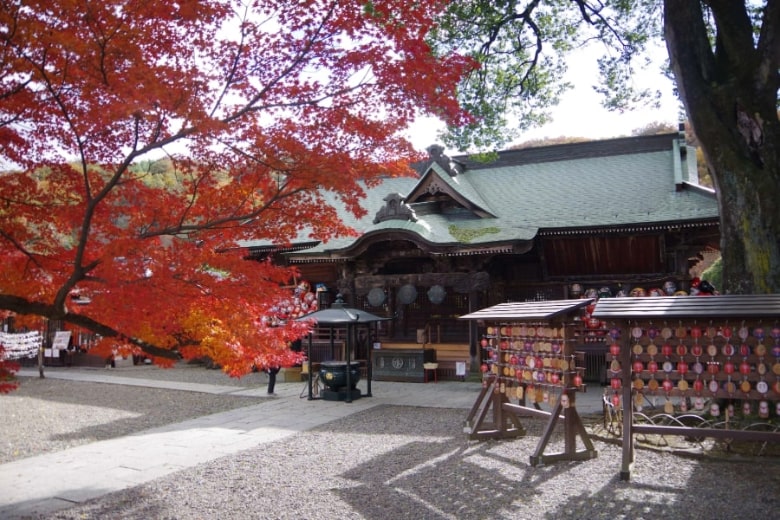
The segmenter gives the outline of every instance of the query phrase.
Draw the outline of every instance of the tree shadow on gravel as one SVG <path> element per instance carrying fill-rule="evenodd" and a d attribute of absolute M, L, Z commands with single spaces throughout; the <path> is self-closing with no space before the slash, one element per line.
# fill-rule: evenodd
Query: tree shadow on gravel
<path fill-rule="evenodd" d="M 422 445 L 415 443 L 400 450 L 375 458 L 369 464 L 340 476 L 359 483 L 354 487 L 337 490 L 338 495 L 357 511 L 361 511 L 365 518 L 372 518 L 376 511 L 385 511 L 388 518 L 443 519 L 460 518 L 500 518 L 501 512 L 512 511 L 514 502 L 522 495 L 524 500 L 533 500 L 537 493 L 534 486 L 544 484 L 538 481 L 531 487 L 522 475 L 527 468 L 527 464 L 517 460 L 505 460 L 500 464 L 501 470 L 474 462 L 472 457 L 490 458 L 489 447 L 485 445 L 471 448 L 460 447 L 453 450 L 447 443 Z M 508 474 L 522 476 L 520 481 L 510 478 Z M 407 448 L 414 456 L 405 457 Z M 559 473 L 562 469 L 553 471 Z"/>
<path fill-rule="evenodd" d="M 562 461 L 535 467 L 530 465 L 530 458 L 546 426 L 546 420 L 523 419 L 526 437 L 496 441 L 469 442 L 464 435 L 453 434 L 452 410 L 441 412 L 441 419 L 434 410 L 398 407 L 387 412 L 398 418 L 389 425 L 384 421 L 385 429 L 400 434 L 413 432 L 432 436 L 429 441 L 415 441 L 375 457 L 369 461 L 339 475 L 355 485 L 332 490 L 365 518 L 373 518 L 379 510 L 388 518 L 443 519 L 509 518 L 577 519 L 590 518 L 719 518 L 764 517 L 762 512 L 780 510 L 780 463 L 768 463 L 757 473 L 755 461 L 722 461 L 694 460 L 673 454 L 638 450 L 630 482 L 620 480 L 622 448 L 597 442 L 598 458 L 591 461 Z M 355 421 L 363 421 L 360 429 L 369 433 L 380 415 L 370 411 L 352 417 L 348 428 L 356 429 Z M 565 441 L 561 427 L 552 436 L 545 453 L 562 452 Z M 450 418 L 449 426 L 444 419 L 448 413 Z"/>
<path fill-rule="evenodd" d="M 383 511 L 383 517 L 405 519 L 448 519 L 497 518 L 514 509 L 514 504 L 520 497 L 532 502 L 548 480 L 558 477 L 578 462 L 546 467 L 544 472 L 536 472 L 528 463 L 530 452 L 517 451 L 513 457 L 494 452 L 495 446 L 508 441 L 492 441 L 474 442 L 468 441 L 466 434 L 453 429 L 451 421 L 453 411 L 409 408 L 405 407 L 388 407 L 387 413 L 393 413 L 398 419 L 385 427 L 381 433 L 432 435 L 431 441 L 415 441 L 373 458 L 369 461 L 338 476 L 356 483 L 351 487 L 331 490 L 365 518 L 375 518 L 378 511 Z M 524 425 L 529 433 L 525 445 L 534 446 L 543 429 L 542 421 L 530 420 Z M 375 410 L 363 413 L 364 425 L 360 428 L 367 432 L 372 430 L 371 424 L 379 417 Z M 439 420 L 439 415 L 450 418 L 449 424 Z"/>
<path fill-rule="evenodd" d="M 629 481 L 621 480 L 617 469 L 609 484 L 595 494 L 596 500 L 603 504 L 604 513 L 610 518 L 757 518 L 767 518 L 773 515 L 767 512 L 780 510 L 780 460 L 765 458 L 746 459 L 741 461 L 731 460 L 697 459 L 670 454 L 651 454 L 651 450 L 636 450 L 635 465 Z M 559 517 L 551 515 L 550 519 Z"/>

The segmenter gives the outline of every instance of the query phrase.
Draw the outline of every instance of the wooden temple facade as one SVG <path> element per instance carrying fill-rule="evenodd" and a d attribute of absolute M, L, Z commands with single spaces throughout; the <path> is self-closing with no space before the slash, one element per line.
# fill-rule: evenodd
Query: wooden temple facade
<path fill-rule="evenodd" d="M 367 216 L 361 219 L 345 213 L 343 220 L 359 231 L 359 236 L 319 242 L 303 238 L 287 250 L 262 242 L 246 242 L 250 257 L 264 258 L 272 254 L 277 261 L 295 265 L 312 287 L 328 288 L 320 297 L 327 302 L 340 293 L 348 304 L 391 319 L 380 323 L 376 338 L 364 338 L 362 349 L 378 341 L 385 348 L 435 348 L 439 360 L 479 362 L 480 323 L 457 318 L 501 302 L 568 299 L 590 291 L 605 297 L 642 288 L 649 291 L 671 281 L 677 290 L 688 290 L 691 268 L 704 251 L 717 251 L 719 244 L 718 208 L 713 190 L 699 186 L 695 151 L 676 133 L 504 151 L 491 162 L 478 162 L 466 157 L 446 157 L 440 147 L 430 147 L 428 162 L 416 166 L 417 177 L 389 178 L 366 193 Z"/>

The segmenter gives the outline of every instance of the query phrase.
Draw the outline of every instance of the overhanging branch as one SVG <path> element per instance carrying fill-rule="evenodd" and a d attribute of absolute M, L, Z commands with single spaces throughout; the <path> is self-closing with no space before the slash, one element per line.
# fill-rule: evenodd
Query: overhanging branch
<path fill-rule="evenodd" d="M 77 314 L 59 309 L 54 305 L 41 302 L 32 301 L 13 295 L 0 294 L 0 308 L 22 315 L 36 315 L 44 318 L 61 320 L 65 322 L 94 332 L 104 337 L 117 338 L 137 346 L 146 353 L 156 357 L 175 360 L 179 357 L 175 352 L 146 342 L 138 338 L 128 337 L 116 330 L 87 316 Z"/>

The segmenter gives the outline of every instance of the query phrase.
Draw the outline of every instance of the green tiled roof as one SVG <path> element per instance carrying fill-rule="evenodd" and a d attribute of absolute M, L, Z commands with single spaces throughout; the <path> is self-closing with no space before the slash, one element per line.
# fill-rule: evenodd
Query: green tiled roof
<path fill-rule="evenodd" d="M 527 165 L 511 166 L 475 172 L 475 175 L 490 176 L 489 182 L 480 182 L 481 195 L 491 201 L 499 219 L 508 225 L 530 225 L 537 228 L 562 228 L 659 222 L 717 217 L 717 204 L 713 195 L 691 190 L 677 190 L 674 181 L 671 154 L 667 152 L 653 152 L 633 155 L 570 160 Z"/>
<path fill-rule="evenodd" d="M 502 152 L 493 164 L 474 163 L 462 158 L 466 170 L 452 176 L 434 161 L 429 164 L 420 178 L 389 178 L 368 192 L 363 205 L 368 213 L 360 220 L 346 213 L 342 219 L 362 236 L 335 239 L 308 249 L 295 252 L 295 256 L 340 256 L 361 240 L 383 233 L 407 234 L 410 238 L 434 246 L 464 246 L 480 248 L 495 244 L 523 243 L 531 240 L 541 232 L 549 233 L 608 227 L 622 227 L 716 221 L 718 217 L 717 201 L 712 190 L 696 186 L 697 176 L 689 158 L 696 153 L 681 146 L 687 154 L 681 154 L 676 134 L 662 136 L 638 137 Z M 405 197 L 432 175 L 438 175 L 440 186 L 494 217 L 481 217 L 465 210 L 449 209 L 433 213 L 425 203 L 409 203 L 417 220 L 385 220 L 374 224 L 374 217 L 385 204 L 384 198 L 393 192 Z M 245 246 L 261 246 L 261 242 L 247 242 Z M 302 234 L 300 241 L 311 241 Z"/>
<path fill-rule="evenodd" d="M 472 184 L 473 176 L 464 174 L 452 176 L 445 172 L 441 166 L 434 162 L 431 166 L 428 173 L 437 175 L 440 179 L 451 187 L 455 191 L 459 193 L 481 209 L 492 213 L 490 204 L 482 198 L 478 188 Z"/>

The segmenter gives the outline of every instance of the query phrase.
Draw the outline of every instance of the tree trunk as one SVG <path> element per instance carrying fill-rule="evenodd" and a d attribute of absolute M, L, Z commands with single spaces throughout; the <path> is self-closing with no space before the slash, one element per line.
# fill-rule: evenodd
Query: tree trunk
<path fill-rule="evenodd" d="M 41 346 L 38 350 L 38 364 L 39 378 L 45 378 L 44 371 L 44 347 L 42 344 Z"/>
<path fill-rule="evenodd" d="M 667 47 L 680 95 L 712 176 L 719 203 L 723 265 L 723 288 L 717 288 L 726 293 L 780 293 L 780 171 L 778 157 L 780 134 L 777 111 L 778 67 L 778 45 L 775 33 L 780 25 L 780 7 L 771 2 L 765 13 L 760 40 L 755 45 L 750 21 L 741 2 L 715 0 L 707 1 L 718 29 L 715 48 L 710 44 L 701 3 L 687 0 L 664 0 L 664 28 Z"/>

